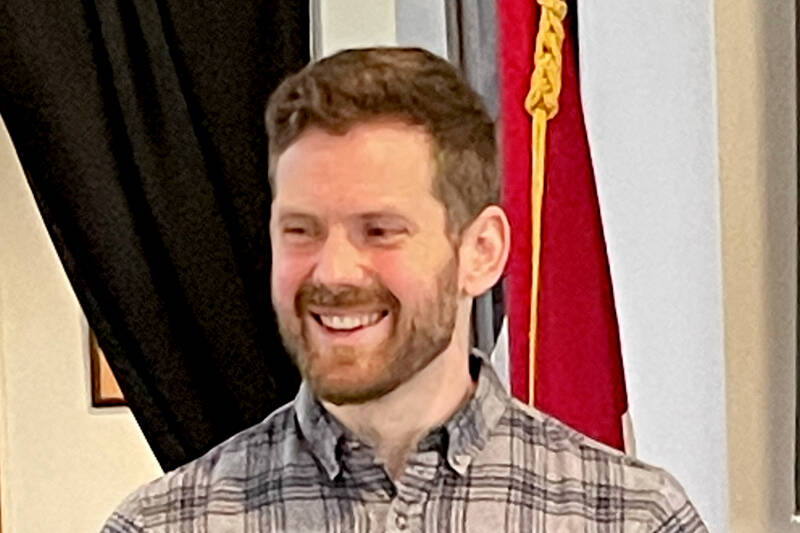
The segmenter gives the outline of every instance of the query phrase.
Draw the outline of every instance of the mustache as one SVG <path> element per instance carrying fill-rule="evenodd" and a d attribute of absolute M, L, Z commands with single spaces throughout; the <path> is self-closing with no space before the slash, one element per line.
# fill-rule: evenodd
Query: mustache
<path fill-rule="evenodd" d="M 328 286 L 320 284 L 306 283 L 300 287 L 295 297 L 295 309 L 299 316 L 307 311 L 309 306 L 314 305 L 328 307 L 339 307 L 377 304 L 386 307 L 390 310 L 396 310 L 400 304 L 399 299 L 383 285 L 378 283 L 370 287 L 362 287 L 351 285 Z"/>

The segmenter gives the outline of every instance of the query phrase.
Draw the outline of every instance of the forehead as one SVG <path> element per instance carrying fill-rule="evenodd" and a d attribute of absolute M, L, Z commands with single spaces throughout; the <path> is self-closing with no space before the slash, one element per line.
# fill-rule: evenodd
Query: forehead
<path fill-rule="evenodd" d="M 343 135 L 333 134 L 318 128 L 309 128 L 280 155 L 275 168 L 275 202 L 279 204 L 303 202 L 345 209 L 363 205 L 374 209 L 379 203 L 397 208 L 410 207 L 431 197 L 432 185 L 436 169 L 432 139 L 423 127 L 392 120 L 381 120 L 355 125 Z"/>

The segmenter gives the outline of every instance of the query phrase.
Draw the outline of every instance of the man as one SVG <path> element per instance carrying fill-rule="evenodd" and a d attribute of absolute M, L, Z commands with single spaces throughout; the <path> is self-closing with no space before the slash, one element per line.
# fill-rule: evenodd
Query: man
<path fill-rule="evenodd" d="M 510 397 L 481 353 L 469 354 L 471 300 L 494 285 L 503 272 L 509 250 L 510 228 L 499 201 L 493 124 L 477 96 L 446 61 L 417 49 L 348 50 L 312 65 L 286 80 L 271 98 L 267 110 L 273 198 L 270 231 L 273 249 L 272 296 L 283 340 L 305 379 L 296 400 L 198 459 L 137 490 L 108 520 L 104 532 L 159 531 L 260 532 L 384 531 L 473 532 L 540 531 L 701 532 L 707 530 L 677 483 L 667 474 L 603 446 Z"/>

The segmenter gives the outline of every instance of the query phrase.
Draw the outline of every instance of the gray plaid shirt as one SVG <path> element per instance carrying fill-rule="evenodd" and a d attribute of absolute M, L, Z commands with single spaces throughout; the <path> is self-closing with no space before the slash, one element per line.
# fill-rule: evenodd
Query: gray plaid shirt
<path fill-rule="evenodd" d="M 295 400 L 272 414 L 265 421 L 229 439 L 200 458 L 148 484 L 129 496 L 106 522 L 102 533 L 135 532 L 321 532 L 490 532 L 707 532 L 705 526 L 677 482 L 668 474 L 599 444 L 509 396 L 491 367 L 483 358 L 472 358 L 472 370 L 478 381 L 474 397 L 444 425 L 423 438 L 398 479 L 392 480 L 374 458 L 374 453 L 327 413 L 304 384 Z"/>

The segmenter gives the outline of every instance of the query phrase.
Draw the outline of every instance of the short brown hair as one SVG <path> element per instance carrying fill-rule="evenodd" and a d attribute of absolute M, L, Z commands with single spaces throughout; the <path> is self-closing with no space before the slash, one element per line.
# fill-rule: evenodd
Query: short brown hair
<path fill-rule="evenodd" d="M 356 124 L 383 118 L 395 118 L 424 127 L 433 139 L 437 168 L 432 194 L 446 206 L 448 214 L 448 232 L 453 236 L 460 236 L 463 230 L 487 205 L 499 202 L 499 188 L 496 167 L 496 146 L 493 123 L 480 97 L 469 86 L 454 67 L 445 60 L 419 48 L 390 48 L 379 47 L 343 51 L 314 63 L 286 79 L 270 97 L 266 112 L 266 123 L 269 142 L 269 179 L 274 192 L 274 170 L 279 156 L 309 127 L 317 127 L 334 134 L 343 134 Z"/>

